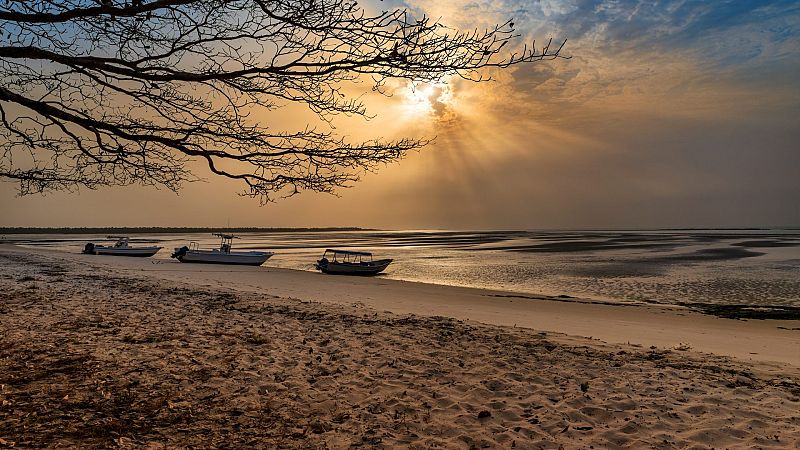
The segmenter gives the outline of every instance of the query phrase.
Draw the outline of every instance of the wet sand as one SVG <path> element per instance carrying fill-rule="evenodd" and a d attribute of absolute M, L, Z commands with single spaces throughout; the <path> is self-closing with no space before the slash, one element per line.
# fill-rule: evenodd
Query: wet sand
<path fill-rule="evenodd" d="M 285 270 L 184 265 L 147 260 L 94 257 L 3 246 L 0 250 L 0 446 L 171 447 L 349 448 L 353 447 L 456 448 L 591 448 L 796 448 L 800 443 L 800 330 L 798 321 L 738 321 L 705 316 L 684 310 L 516 297 L 512 294 L 373 279 L 335 277 Z M 734 350 L 747 343 L 761 352 Z M 701 329 L 678 341 L 693 325 Z M 738 346 L 724 342 L 744 335 Z M 626 336 L 636 345 L 618 344 Z"/>

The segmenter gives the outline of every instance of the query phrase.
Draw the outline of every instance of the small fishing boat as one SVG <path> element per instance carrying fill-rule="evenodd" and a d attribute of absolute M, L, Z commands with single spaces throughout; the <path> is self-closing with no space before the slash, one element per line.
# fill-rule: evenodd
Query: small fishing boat
<path fill-rule="evenodd" d="M 316 262 L 316 268 L 322 272 L 328 274 L 359 275 L 375 275 L 385 270 L 393 260 L 389 259 L 373 260 L 372 253 L 366 252 L 332 249 L 326 249 L 321 259 Z"/>
<path fill-rule="evenodd" d="M 259 266 L 275 254 L 271 252 L 253 251 L 232 251 L 232 241 L 239 237 L 228 234 L 216 233 L 212 234 L 222 239 L 219 249 L 205 250 L 201 250 L 196 242 L 192 242 L 187 246 L 176 248 L 174 252 L 171 256 L 183 263 L 198 263 L 221 264 L 246 265 Z"/>
<path fill-rule="evenodd" d="M 157 246 L 133 247 L 129 245 L 130 238 L 126 236 L 107 236 L 108 239 L 117 239 L 116 243 L 110 246 L 102 245 L 96 245 L 93 243 L 87 243 L 84 248 L 82 253 L 87 254 L 120 256 L 143 257 L 149 257 L 155 255 L 162 247 Z"/>

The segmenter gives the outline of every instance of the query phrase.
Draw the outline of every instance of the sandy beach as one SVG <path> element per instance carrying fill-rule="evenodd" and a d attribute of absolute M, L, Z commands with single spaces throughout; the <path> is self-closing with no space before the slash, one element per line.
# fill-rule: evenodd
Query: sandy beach
<path fill-rule="evenodd" d="M 161 448 L 165 447 L 314 448 L 797 448 L 800 444 L 800 321 L 731 320 L 709 316 L 685 309 L 650 305 L 618 305 L 370 278 L 336 277 L 284 269 L 189 265 L 145 259 L 88 256 L 0 245 L 0 447 Z"/>

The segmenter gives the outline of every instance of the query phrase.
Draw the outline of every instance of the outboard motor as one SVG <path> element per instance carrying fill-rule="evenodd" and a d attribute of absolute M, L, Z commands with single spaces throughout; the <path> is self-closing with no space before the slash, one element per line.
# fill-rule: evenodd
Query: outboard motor
<path fill-rule="evenodd" d="M 186 246 L 184 246 L 180 248 L 176 248 L 175 250 L 171 256 L 173 258 L 178 258 L 186 254 L 186 252 L 190 249 Z"/>
<path fill-rule="evenodd" d="M 95 254 L 95 244 L 91 243 L 87 243 L 84 248 L 82 252 L 84 254 Z"/>

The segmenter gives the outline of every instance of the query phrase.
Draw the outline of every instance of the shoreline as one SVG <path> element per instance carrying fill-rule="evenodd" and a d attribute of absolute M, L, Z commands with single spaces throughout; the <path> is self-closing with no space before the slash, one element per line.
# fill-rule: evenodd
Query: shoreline
<path fill-rule="evenodd" d="M 492 325 L 524 328 L 590 339 L 596 342 L 614 344 L 629 344 L 666 349 L 678 348 L 736 358 L 742 361 L 775 362 L 800 367 L 800 320 L 737 320 L 700 313 L 688 307 L 645 303 L 615 303 L 574 298 L 569 299 L 503 291 L 412 282 L 375 277 L 371 278 L 336 276 L 282 268 L 183 264 L 176 261 L 74 254 L 48 249 L 33 249 L 0 244 L 0 251 L 14 251 L 37 254 L 80 263 L 134 276 L 183 283 L 191 287 L 226 288 L 244 292 L 330 304 L 366 307 L 379 312 L 446 317 Z"/>
<path fill-rule="evenodd" d="M 324 248 L 353 246 L 372 250 L 398 259 L 384 276 L 393 279 L 517 292 L 552 298 L 567 295 L 595 301 L 636 302 L 673 305 L 682 304 L 694 310 L 725 317 L 742 318 L 800 319 L 800 280 L 796 276 L 800 254 L 800 234 L 775 231 L 769 232 L 715 232 L 708 234 L 681 232 L 658 234 L 639 231 L 623 232 L 428 232 L 424 231 L 284 234 L 278 235 L 246 234 L 234 245 L 241 250 L 268 250 L 278 252 L 266 265 L 313 272 L 313 261 Z M 83 248 L 86 241 L 97 242 L 103 236 L 81 235 L 29 235 L 14 243 L 71 252 Z M 134 242 L 177 248 L 186 245 L 186 240 L 197 241 L 201 247 L 219 246 L 218 239 L 200 235 L 153 235 L 139 235 Z M 153 258 L 168 260 L 170 252 L 164 250 Z M 734 306 L 716 307 L 714 302 Z"/>

